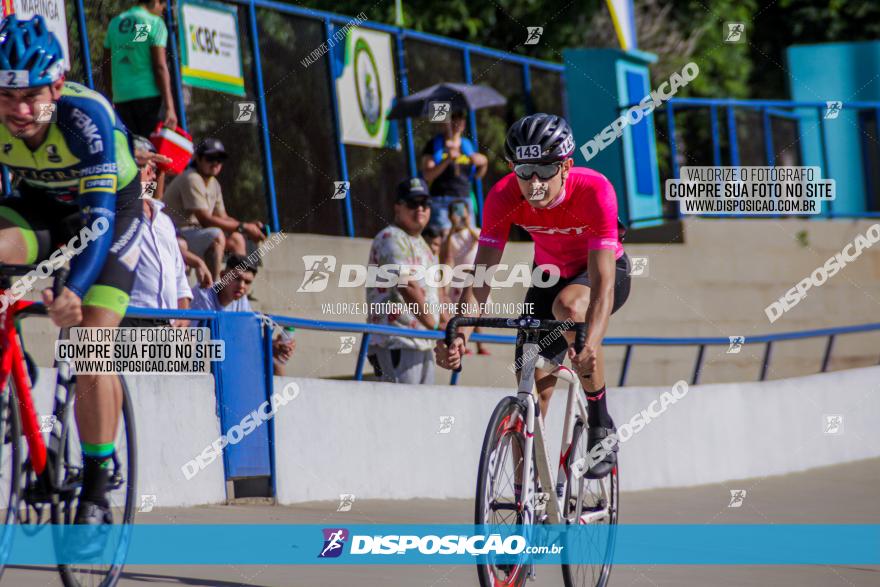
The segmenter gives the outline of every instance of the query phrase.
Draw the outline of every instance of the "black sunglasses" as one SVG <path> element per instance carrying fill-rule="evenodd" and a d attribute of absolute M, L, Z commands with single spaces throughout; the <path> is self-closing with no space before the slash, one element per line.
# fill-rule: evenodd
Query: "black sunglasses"
<path fill-rule="evenodd" d="M 561 168 L 562 164 L 557 162 L 548 164 L 519 164 L 514 166 L 514 172 L 518 178 L 525 180 L 530 180 L 533 175 L 537 174 L 538 178 L 542 180 L 549 180 L 557 174 Z"/>
<path fill-rule="evenodd" d="M 401 200 L 401 202 L 405 204 L 407 208 L 411 210 L 415 210 L 421 208 L 429 209 L 430 207 L 428 200 Z"/>

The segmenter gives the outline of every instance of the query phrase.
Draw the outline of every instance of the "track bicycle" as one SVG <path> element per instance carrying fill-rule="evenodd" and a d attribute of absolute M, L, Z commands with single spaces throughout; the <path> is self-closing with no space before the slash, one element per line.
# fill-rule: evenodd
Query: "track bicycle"
<path fill-rule="evenodd" d="M 594 564 L 561 564 L 565 587 L 606 587 L 611 570 L 619 508 L 619 470 L 616 464 L 604 478 L 589 478 L 590 455 L 587 446 L 587 408 L 578 377 L 572 370 L 538 355 L 541 336 L 551 332 L 576 331 L 575 350 L 583 350 L 587 324 L 535 319 L 527 316 L 515 319 L 455 317 L 447 324 L 445 344 L 451 345 L 459 327 L 471 326 L 517 329 L 517 346 L 522 348 L 523 361 L 517 395 L 505 397 L 497 404 L 487 427 L 479 461 L 474 524 L 490 526 L 531 526 L 537 524 L 575 525 L 608 525 L 607 532 L 576 533 L 574 540 L 567 543 L 568 552 L 589 552 Z M 548 372 L 569 384 L 557 470 L 554 479 L 543 419 L 539 413 L 537 392 L 535 386 L 535 368 Z M 515 564 L 502 564 L 488 560 L 477 566 L 480 587 L 522 586 L 528 578 L 535 578 L 535 564 L 522 558 Z"/>
<path fill-rule="evenodd" d="M 73 523 L 82 482 L 83 468 L 79 437 L 73 419 L 72 409 L 75 397 L 76 378 L 68 361 L 55 361 L 57 371 L 52 415 L 39 418 L 33 402 L 32 387 L 37 377 L 36 365 L 21 345 L 20 318 L 29 315 L 47 315 L 45 305 L 19 299 L 0 312 L 0 461 L 0 514 L 4 523 L 0 540 L 0 575 L 11 551 L 15 523 L 20 523 L 23 532 L 38 530 L 37 525 L 52 524 L 56 549 L 66 548 L 59 528 Z M 75 564 L 60 564 L 58 568 L 65 587 L 114 587 L 121 574 L 135 514 L 136 484 L 136 453 L 135 424 L 130 395 L 124 378 L 119 375 L 122 388 L 122 416 L 117 434 L 108 491 L 108 497 L 115 524 L 124 524 L 122 532 L 114 534 L 120 541 L 108 547 L 114 553 L 113 562 L 106 564 L 91 564 L 85 556 Z M 35 269 L 37 265 L 0 265 L 0 297 L 10 288 L 12 277 L 25 275 Z M 67 270 L 58 270 L 52 287 L 57 297 L 63 287 Z M 61 339 L 66 337 L 66 329 L 62 329 Z"/>

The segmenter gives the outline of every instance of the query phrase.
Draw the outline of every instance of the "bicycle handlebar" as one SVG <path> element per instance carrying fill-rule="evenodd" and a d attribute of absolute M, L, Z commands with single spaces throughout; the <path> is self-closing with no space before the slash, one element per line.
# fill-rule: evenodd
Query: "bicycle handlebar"
<path fill-rule="evenodd" d="M 69 275 L 69 270 L 66 268 L 60 268 L 56 273 L 53 282 L 53 286 L 52 288 L 54 297 L 56 298 L 60 296 L 66 283 L 67 279 Z"/>
<path fill-rule="evenodd" d="M 470 326 L 481 327 L 515 329 L 519 331 L 528 331 L 532 330 L 549 331 L 559 329 L 566 331 L 576 331 L 574 347 L 576 352 L 580 353 L 584 348 L 586 337 L 586 322 L 574 323 L 569 321 L 545 320 L 530 317 L 510 318 L 476 317 L 454 316 L 447 324 L 445 335 L 445 344 L 450 347 L 457 333 L 458 328 Z M 461 366 L 454 371 L 460 372 Z"/>
<path fill-rule="evenodd" d="M 7 279 L 14 277 L 26 275 L 36 270 L 37 265 L 25 264 L 4 264 L 0 263 L 0 278 Z M 69 270 L 63 267 L 55 271 L 52 288 L 53 294 L 56 298 L 61 294 L 68 278 Z"/>
<path fill-rule="evenodd" d="M 37 265 L 33 264 L 6 264 L 0 263 L 0 276 L 7 277 L 23 276 L 32 271 L 36 270 Z"/>

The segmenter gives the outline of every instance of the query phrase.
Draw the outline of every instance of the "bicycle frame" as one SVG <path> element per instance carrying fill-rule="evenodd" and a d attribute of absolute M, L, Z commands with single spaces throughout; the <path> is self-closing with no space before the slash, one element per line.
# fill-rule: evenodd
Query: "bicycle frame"
<path fill-rule="evenodd" d="M 569 368 L 539 356 L 539 344 L 527 341 L 523 346 L 523 356 L 530 357 L 522 366 L 520 382 L 518 388 L 518 398 L 526 402 L 525 440 L 524 455 L 531 455 L 533 447 L 538 477 L 545 494 L 550 496 L 546 501 L 548 520 L 550 524 L 564 524 L 562 509 L 568 475 L 566 461 L 570 452 L 576 416 L 580 416 L 583 422 L 587 423 L 587 408 L 578 376 Z M 560 450 L 560 456 L 555 483 L 553 479 L 551 462 L 546 442 L 546 431 L 542 417 L 536 418 L 537 392 L 535 384 L 535 369 L 551 373 L 568 384 L 568 389 Z M 521 502 L 525 511 L 533 508 L 532 485 L 528 482 L 532 477 L 532 459 L 523 457 L 521 484 L 522 490 Z M 601 511 L 579 516 L 578 524 L 587 524 L 599 520 L 608 515 L 607 512 Z M 599 482 L 604 498 L 610 498 L 606 478 Z M 581 512 L 581 497 L 578 491 L 578 502 L 576 511 Z M 528 511 L 529 518 L 534 519 L 535 511 Z M 562 488 L 560 497 L 558 489 Z"/>
<path fill-rule="evenodd" d="M 18 405 L 23 434 L 26 440 L 33 470 L 38 475 L 44 472 L 47 462 L 47 448 L 41 433 L 31 393 L 31 382 L 15 322 L 17 314 L 34 305 L 34 302 L 19 300 L 10 305 L 3 313 L 0 322 L 0 380 L 0 389 L 10 393 L 9 378 L 11 377 L 15 387 L 15 395 Z M 6 292 L 0 290 L 0 295 Z"/>
<path fill-rule="evenodd" d="M 55 382 L 55 422 L 50 432 L 48 447 L 44 440 L 38 421 L 38 415 L 32 398 L 32 385 L 16 322 L 22 314 L 45 315 L 45 308 L 36 302 L 17 300 L 0 313 L 0 392 L 12 392 L 9 386 L 10 377 L 14 386 L 14 395 L 18 404 L 22 429 L 27 445 L 31 468 L 37 476 L 47 476 L 50 486 L 54 488 L 54 480 L 50 470 L 47 474 L 48 455 L 59 453 L 61 442 L 61 432 L 67 417 L 67 390 L 65 384 L 70 382 L 70 368 L 67 362 L 58 363 L 58 375 Z M 0 297 L 4 294 L 4 290 L 0 289 Z"/>
<path fill-rule="evenodd" d="M 523 316 L 519 318 L 491 318 L 456 316 L 447 323 L 445 337 L 446 346 L 452 345 L 459 327 L 480 326 L 499 328 L 518 329 L 518 344 L 522 344 L 522 357 L 527 357 L 521 366 L 517 398 L 526 405 L 525 423 L 525 440 L 520 479 L 521 494 L 519 502 L 530 524 L 534 519 L 531 481 L 532 477 L 532 456 L 534 450 L 538 478 L 545 493 L 549 488 L 555 495 L 556 499 L 546 499 L 550 524 L 563 524 L 562 506 L 568 480 L 567 461 L 571 450 L 575 425 L 578 415 L 586 427 L 588 421 L 587 408 L 578 376 L 568 368 L 539 356 L 538 332 L 559 329 L 575 332 L 574 349 L 583 349 L 586 338 L 586 323 L 561 322 L 556 320 L 546 320 Z M 536 418 L 537 392 L 535 384 L 535 369 L 540 369 L 568 383 L 568 393 L 562 435 L 559 464 L 555 483 L 545 440 L 546 432 L 542 418 Z M 578 513 L 578 524 L 586 524 L 599 520 L 611 514 L 606 509 L 585 514 Z M 601 488 L 602 498 L 611 503 L 608 477 L 597 481 Z M 582 484 L 589 464 L 585 462 L 578 478 Z M 576 512 L 582 512 L 581 491 L 579 491 Z"/>

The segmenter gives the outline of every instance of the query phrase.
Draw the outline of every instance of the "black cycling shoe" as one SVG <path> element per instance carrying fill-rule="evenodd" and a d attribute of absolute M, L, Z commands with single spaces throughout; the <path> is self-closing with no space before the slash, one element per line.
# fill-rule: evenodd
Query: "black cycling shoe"
<path fill-rule="evenodd" d="M 74 520 L 74 524 L 81 525 L 109 525 L 113 523 L 112 513 L 110 508 L 94 502 L 80 500 L 79 502 Z"/>
<path fill-rule="evenodd" d="M 77 559 L 96 557 L 104 550 L 110 530 L 107 526 L 112 525 L 113 521 L 112 513 L 109 507 L 89 501 L 79 500 L 74 520 L 74 525 L 89 526 L 88 529 L 81 530 L 74 534 L 74 540 L 68 544 L 68 552 Z"/>
<path fill-rule="evenodd" d="M 612 422 L 612 426 L 608 428 L 602 427 L 588 427 L 588 455 L 592 453 L 592 449 L 601 443 L 605 438 L 613 435 L 614 441 L 611 450 L 604 451 L 604 458 L 597 462 L 584 473 L 585 477 L 589 479 L 599 479 L 603 478 L 609 474 L 617 462 L 617 453 L 619 449 L 616 433 L 617 431 Z"/>

